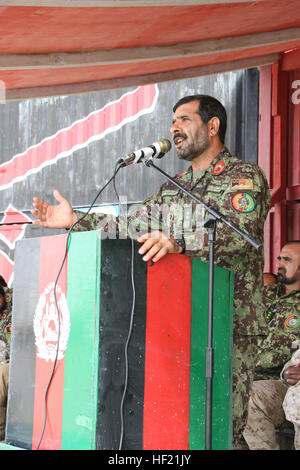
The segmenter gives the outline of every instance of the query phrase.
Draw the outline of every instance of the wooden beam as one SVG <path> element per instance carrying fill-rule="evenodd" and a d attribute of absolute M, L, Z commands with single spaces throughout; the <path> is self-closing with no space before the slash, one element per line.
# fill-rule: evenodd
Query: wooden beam
<path fill-rule="evenodd" d="M 152 83 L 157 83 L 190 78 L 221 73 L 272 64 L 277 62 L 281 56 L 278 53 L 264 56 L 222 63 L 205 66 L 167 72 L 113 79 L 60 85 L 20 89 L 9 89 L 5 90 L 5 96 L 3 102 L 8 101 L 47 97 L 96 92 L 100 91 L 146 85 Z"/>
<path fill-rule="evenodd" d="M 104 50 L 70 53 L 63 52 L 44 54 L 26 54 L 10 55 L 8 54 L 0 55 L 0 70 L 48 69 L 110 65 L 125 63 L 138 63 L 148 61 L 174 59 L 178 59 L 196 56 L 203 56 L 216 53 L 221 53 L 239 51 L 253 48 L 257 49 L 271 45 L 282 44 L 298 41 L 300 46 L 300 28 L 294 28 L 287 30 L 282 30 L 270 33 L 263 33 L 226 38 L 206 40 L 197 42 L 183 43 L 166 46 L 160 46 Z"/>
<path fill-rule="evenodd" d="M 100 7 L 98 8 L 113 7 L 131 7 L 178 6 L 185 6 L 190 5 L 190 6 L 218 4 L 252 3 L 254 2 L 250 0 L 174 0 L 101 0 L 24 0 L 8 0 L 0 1 L 0 6 L 7 6 L 14 7 L 12 6 L 53 7 L 64 7 L 62 8 L 71 7 L 75 8 L 90 7 Z M 255 0 L 255 3 L 260 3 L 268 0 Z"/>
<path fill-rule="evenodd" d="M 300 48 L 295 50 L 294 50 L 284 53 L 282 57 L 281 69 L 284 71 L 288 71 L 300 69 Z"/>
<path fill-rule="evenodd" d="M 296 201 L 300 200 L 300 185 L 294 185 L 296 186 L 291 186 L 287 188 L 287 192 L 286 195 L 287 200 L 292 201 Z"/>

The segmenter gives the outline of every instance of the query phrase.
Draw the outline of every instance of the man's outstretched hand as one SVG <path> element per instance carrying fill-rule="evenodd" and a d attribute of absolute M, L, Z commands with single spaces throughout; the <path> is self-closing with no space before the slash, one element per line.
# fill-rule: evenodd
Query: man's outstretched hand
<path fill-rule="evenodd" d="M 53 194 L 59 205 L 50 205 L 46 202 L 37 197 L 33 197 L 33 205 L 34 209 L 30 212 L 38 219 L 33 221 L 33 223 L 42 227 L 51 228 L 69 228 L 76 222 L 77 218 L 68 200 L 63 197 L 58 190 L 54 190 Z"/>

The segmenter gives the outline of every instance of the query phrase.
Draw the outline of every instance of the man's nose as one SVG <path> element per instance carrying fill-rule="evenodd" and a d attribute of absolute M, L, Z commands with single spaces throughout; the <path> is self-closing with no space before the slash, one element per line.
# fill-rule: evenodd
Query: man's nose
<path fill-rule="evenodd" d="M 176 122 L 175 122 L 171 125 L 170 130 L 171 134 L 173 134 L 173 135 L 181 131 L 181 130 L 178 123 Z"/>
<path fill-rule="evenodd" d="M 278 259 L 276 263 L 277 268 L 279 268 L 283 267 L 283 264 L 281 259 Z"/>

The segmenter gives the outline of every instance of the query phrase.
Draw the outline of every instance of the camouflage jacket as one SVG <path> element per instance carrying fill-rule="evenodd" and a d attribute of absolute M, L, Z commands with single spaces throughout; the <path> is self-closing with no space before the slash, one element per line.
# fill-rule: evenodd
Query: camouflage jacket
<path fill-rule="evenodd" d="M 4 312 L 0 313 L 0 364 L 5 363 L 9 361 L 10 353 L 10 344 L 11 330 L 12 308 L 12 289 L 8 288 L 9 287 L 4 287 L 3 289 L 5 293 L 6 303 L 6 308 Z"/>
<path fill-rule="evenodd" d="M 260 346 L 259 359 L 255 372 L 256 380 L 267 379 L 278 379 L 282 368 L 289 359 L 294 351 L 293 343 L 300 340 L 300 291 L 298 290 L 286 295 L 284 286 L 280 284 L 273 286 L 266 286 L 264 289 L 265 313 L 266 319 L 268 323 L 268 334 Z"/>
<path fill-rule="evenodd" d="M 263 244 L 264 223 L 270 206 L 270 195 L 267 181 L 261 169 L 255 164 L 239 160 L 224 148 L 207 169 L 194 173 L 191 167 L 184 173 L 176 175 L 174 179 L 196 196 L 203 202 L 220 213 L 242 230 Z M 74 226 L 74 231 L 93 230 L 100 228 L 106 232 L 113 233 L 117 237 L 124 238 L 128 236 L 137 238 L 142 233 L 159 229 L 176 237 L 182 232 L 187 246 L 186 254 L 206 262 L 209 257 L 208 237 L 207 230 L 203 228 L 203 218 L 207 218 L 207 214 L 202 205 L 191 201 L 190 197 L 168 181 L 160 189 L 158 193 L 146 199 L 143 204 L 131 209 L 127 218 L 114 218 L 110 216 L 88 215 Z M 258 251 L 238 234 L 222 223 L 217 221 L 215 248 L 215 264 L 235 272 L 234 320 L 234 329 L 236 334 L 245 335 L 258 335 L 267 333 L 265 320 L 262 314 L 262 292 L 263 250 Z M 78 213 L 78 217 L 83 217 L 83 213 Z"/>
<path fill-rule="evenodd" d="M 287 420 L 291 422 L 298 427 L 300 426 L 300 380 L 295 385 L 289 386 L 283 378 L 283 373 L 287 367 L 296 366 L 300 361 L 300 349 L 298 349 L 293 355 L 291 359 L 285 365 L 281 373 L 280 379 L 289 387 L 286 393 L 284 400 L 282 404 L 285 414 Z M 296 448 L 299 449 L 299 447 Z"/>

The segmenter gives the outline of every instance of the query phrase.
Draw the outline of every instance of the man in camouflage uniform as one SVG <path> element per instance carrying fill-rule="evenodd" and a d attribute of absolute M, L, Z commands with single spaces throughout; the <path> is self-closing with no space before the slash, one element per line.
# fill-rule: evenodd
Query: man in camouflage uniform
<path fill-rule="evenodd" d="M 277 286 L 266 286 L 264 290 L 266 307 L 266 317 L 269 329 L 269 333 L 260 346 L 259 351 L 259 359 L 255 371 L 255 379 L 250 400 L 248 420 L 244 436 L 251 450 L 275 450 L 280 448 L 279 443 L 276 437 L 276 429 L 286 422 L 285 416 L 282 404 L 287 392 L 287 385 L 279 380 L 280 373 L 285 363 L 289 361 L 300 338 L 300 241 L 291 241 L 283 247 L 278 258 L 278 264 Z"/>
<path fill-rule="evenodd" d="M 288 428 L 294 426 L 295 431 L 294 446 L 296 450 L 300 450 L 300 348 L 293 355 L 290 361 L 286 363 L 280 375 L 280 380 L 267 380 L 254 382 L 249 408 L 248 422 L 244 434 L 247 442 L 251 450 L 280 450 L 279 436 L 276 434 L 276 430 L 284 427 Z"/>
<path fill-rule="evenodd" d="M 233 156 L 224 145 L 226 126 L 226 111 L 218 101 L 205 95 L 197 95 L 181 99 L 174 107 L 171 130 L 178 157 L 191 162 L 191 167 L 184 173 L 175 177 L 179 183 L 258 241 L 263 243 L 264 222 L 267 215 L 270 203 L 269 188 L 263 172 L 254 164 L 242 161 Z M 189 197 L 168 181 L 160 189 L 157 194 L 145 200 L 142 206 L 138 206 L 125 218 L 114 218 L 110 216 L 88 215 L 83 218 L 82 214 L 74 212 L 68 201 L 55 190 L 54 195 L 59 202 L 58 206 L 51 206 L 38 198 L 34 198 L 33 203 L 35 209 L 31 212 L 39 219 L 34 223 L 46 227 L 70 227 L 80 218 L 79 222 L 71 229 L 75 231 L 91 230 L 100 228 L 104 231 L 115 231 L 114 236 L 123 237 L 129 235 L 142 244 L 138 252 L 143 256 L 143 260 L 156 262 L 168 253 L 182 253 L 207 262 L 209 254 L 207 229 L 203 229 L 203 215 L 202 205 L 192 203 Z M 233 425 L 234 431 L 233 448 L 245 448 L 242 432 L 246 422 L 247 408 L 256 357 L 257 337 L 266 333 L 265 319 L 256 312 L 261 312 L 262 298 L 263 251 L 258 251 L 226 225 L 218 221 L 216 230 L 215 253 L 215 264 L 235 272 L 234 321 L 234 362 Z"/>
<path fill-rule="evenodd" d="M 281 378 L 288 386 L 283 403 L 283 408 L 285 415 L 286 420 L 293 423 L 295 431 L 294 446 L 296 450 L 300 450 L 300 350 L 299 348 L 293 355 L 290 361 L 287 362 L 284 367 L 281 374 Z"/>
<path fill-rule="evenodd" d="M 5 433 L 6 415 L 9 368 L 10 346 L 11 326 L 12 304 L 12 289 L 0 286 L 0 441 L 4 439 Z"/>

